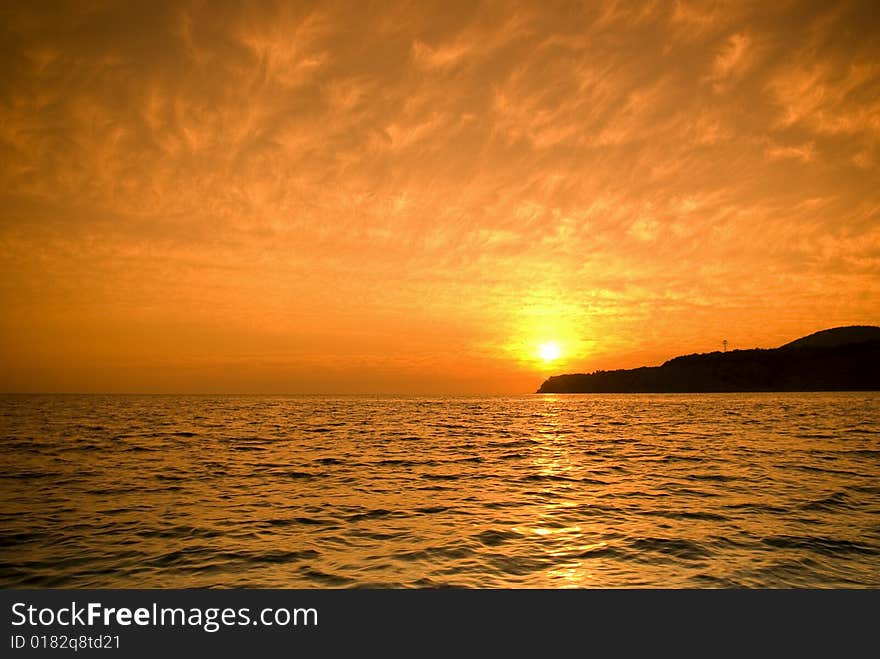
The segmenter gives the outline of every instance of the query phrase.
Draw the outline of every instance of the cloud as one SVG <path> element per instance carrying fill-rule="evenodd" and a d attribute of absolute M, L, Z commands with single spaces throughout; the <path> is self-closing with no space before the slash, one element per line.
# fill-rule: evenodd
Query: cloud
<path fill-rule="evenodd" d="M 792 146 L 784 146 L 776 145 L 768 147 L 765 152 L 769 159 L 782 159 L 791 158 L 799 160 L 804 163 L 809 163 L 815 159 L 815 145 L 811 142 L 802 145 Z"/>
<path fill-rule="evenodd" d="M 756 49 L 751 37 L 746 33 L 738 33 L 730 36 L 714 59 L 711 74 L 707 77 L 713 84 L 716 91 L 721 91 L 744 75 L 756 57 Z"/>
<path fill-rule="evenodd" d="M 19 365 L 45 364 L 46 377 L 63 377 L 49 345 L 64 339 L 83 374 L 148 362 L 193 365 L 193 382 L 208 382 L 214 364 L 262 364 L 248 383 L 358 358 L 366 370 L 345 386 L 370 389 L 370 372 L 386 383 L 437 363 L 436 389 L 477 361 L 492 373 L 479 377 L 534 389 L 525 347 L 552 330 L 580 346 L 566 367 L 575 369 L 700 348 L 705 334 L 736 324 L 744 341 L 768 344 L 828 325 L 876 321 L 880 298 L 877 257 L 878 79 L 877 17 L 870 3 L 801 4 L 607 3 L 578 6 L 496 2 L 446 7 L 393 2 L 376 11 L 357 4 L 286 3 L 111 5 L 10 6 L 4 10 L 0 97 L 0 246 L 3 358 Z"/>

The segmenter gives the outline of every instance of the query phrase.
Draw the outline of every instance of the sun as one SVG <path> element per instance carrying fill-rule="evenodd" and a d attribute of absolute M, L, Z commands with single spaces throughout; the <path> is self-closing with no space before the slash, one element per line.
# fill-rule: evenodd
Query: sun
<path fill-rule="evenodd" d="M 557 360 L 561 355 L 561 351 L 559 345 L 555 342 L 548 342 L 540 345 L 538 352 L 541 358 L 546 362 L 551 362 Z"/>

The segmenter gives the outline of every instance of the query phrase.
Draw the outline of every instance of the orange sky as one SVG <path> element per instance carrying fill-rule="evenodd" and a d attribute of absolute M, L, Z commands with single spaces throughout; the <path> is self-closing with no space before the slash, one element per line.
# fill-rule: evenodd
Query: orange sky
<path fill-rule="evenodd" d="M 500 393 L 533 391 L 548 374 L 654 364 L 678 354 L 730 348 L 772 347 L 818 329 L 880 322 L 880 4 L 874 2 L 766 2 L 474 3 L 141 3 L 5 3 L 0 12 L 0 210 L 0 391 Z M 562 357 L 544 364 L 537 351 L 545 342 L 557 342 Z"/>

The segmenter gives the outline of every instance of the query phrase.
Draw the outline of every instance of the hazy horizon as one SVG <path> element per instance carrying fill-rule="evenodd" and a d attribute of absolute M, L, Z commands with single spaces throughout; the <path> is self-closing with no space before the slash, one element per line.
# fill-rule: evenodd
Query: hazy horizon
<path fill-rule="evenodd" d="M 198 3 L 6 5 L 0 11 L 5 49 L 0 86 L 0 390 L 7 393 L 480 394 L 531 394 L 548 375 L 656 365 L 681 354 L 772 347 L 838 325 L 880 325 L 880 6 L 873 2 L 679 3 L 386 3 L 379 9 L 354 3 Z"/>
<path fill-rule="evenodd" d="M 325 390 L 301 391 L 267 390 L 263 391 L 244 390 L 238 391 L 218 389 L 180 391 L 168 390 L 114 390 L 44 391 L 0 391 L 0 395 L 124 395 L 195 396 L 258 396 L 351 397 L 483 397 L 498 397 L 537 394 L 556 395 L 560 394 L 569 395 L 574 392 L 543 392 L 534 390 L 517 392 L 501 392 L 485 391 L 473 393 L 449 391 L 432 391 L 417 387 L 415 391 L 397 390 L 372 390 L 368 388 L 361 391 L 341 391 L 330 387 Z M 744 391 L 707 391 L 703 392 L 675 391 L 639 392 L 649 395 L 653 393 L 660 395 L 675 394 L 679 393 L 689 395 L 698 393 L 702 395 L 723 394 L 729 393 L 734 395 L 744 393 Z M 849 391 L 832 389 L 811 389 L 802 391 L 779 391 L 769 390 L 763 393 L 773 394 L 778 393 L 823 393 Z M 591 395 L 604 395 L 604 392 L 582 392 Z M 641 366 L 658 366 L 661 364 L 642 364 Z M 859 389 L 853 389 L 852 393 L 864 392 Z M 607 392 L 613 396 L 622 392 Z M 668 359 L 684 356 L 676 354 Z M 762 393 L 759 389 L 748 393 Z M 552 373 L 554 377 L 564 373 Z M 740 349 L 732 347 L 731 352 Z"/>

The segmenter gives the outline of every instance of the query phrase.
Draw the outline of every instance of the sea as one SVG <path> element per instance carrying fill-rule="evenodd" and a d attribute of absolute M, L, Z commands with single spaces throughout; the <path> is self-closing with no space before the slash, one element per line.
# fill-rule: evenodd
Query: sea
<path fill-rule="evenodd" d="M 534 395 L 486 397 L 66 395 L 5 395 L 0 403 L 0 588 L 579 588 L 880 588 L 880 393 L 835 393 Z"/>

